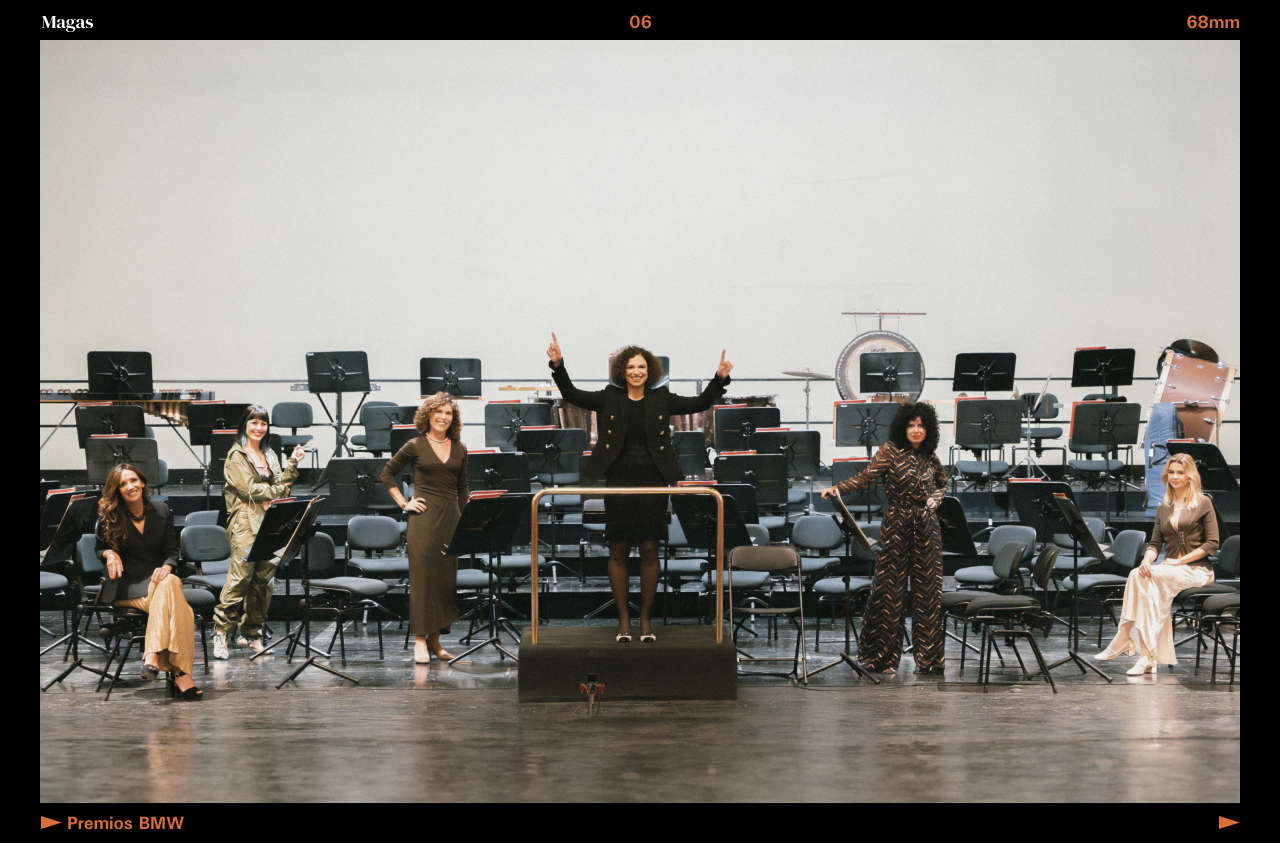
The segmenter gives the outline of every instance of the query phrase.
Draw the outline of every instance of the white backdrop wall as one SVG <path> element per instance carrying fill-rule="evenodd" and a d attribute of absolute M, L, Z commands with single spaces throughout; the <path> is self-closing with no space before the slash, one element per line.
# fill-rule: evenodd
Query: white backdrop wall
<path fill-rule="evenodd" d="M 1068 375 L 1076 346 L 1136 347 L 1139 375 L 1153 375 L 1158 348 L 1181 336 L 1206 341 L 1228 362 L 1239 363 L 1239 43 L 149 43 L 60 41 L 41 43 L 40 379 L 83 379 L 89 349 L 151 350 L 157 379 L 216 389 L 221 399 L 270 403 L 299 398 L 284 385 L 212 384 L 214 380 L 303 379 L 307 350 L 366 349 L 374 379 L 415 378 L 421 356 L 480 356 L 487 378 L 544 378 L 548 334 L 554 329 L 576 377 L 602 377 L 606 353 L 630 341 L 672 357 L 675 377 L 709 377 L 725 347 L 738 378 L 773 377 L 804 366 L 831 374 L 842 347 L 873 323 L 840 312 L 897 308 L 928 313 L 891 324 L 919 345 L 931 375 L 949 375 L 956 352 L 1015 350 L 1020 376 Z M 63 430 L 41 453 L 41 469 L 83 468 L 72 433 Z M 804 419 L 800 384 L 742 384 L 733 391 L 777 393 L 784 419 Z M 835 387 L 814 385 L 814 419 L 829 419 Z M 196 465 L 170 433 L 160 451 L 176 468 Z M 389 384 L 377 397 L 412 403 L 417 385 Z M 1238 462 L 1238 426 L 1227 426 L 1222 441 L 1229 461 Z M 951 399 L 949 384 L 929 384 L 924 398 Z M 1152 384 L 1125 389 L 1133 401 L 1150 402 Z M 40 421 L 53 424 L 66 410 L 45 406 Z M 1062 384 L 1053 390 L 1066 402 L 1083 394 Z M 478 448 L 484 435 L 473 427 L 465 440 Z M 1240 418 L 1240 387 L 1227 418 Z"/>

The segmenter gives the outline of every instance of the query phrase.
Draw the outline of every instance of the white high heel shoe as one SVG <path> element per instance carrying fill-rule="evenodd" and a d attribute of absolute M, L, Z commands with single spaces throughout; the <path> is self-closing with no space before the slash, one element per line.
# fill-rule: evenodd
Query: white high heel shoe
<path fill-rule="evenodd" d="M 1126 671 L 1127 675 L 1132 675 L 1155 674 L 1157 668 L 1155 662 L 1142 655 L 1133 667 Z"/>
<path fill-rule="evenodd" d="M 1110 645 L 1093 657 L 1098 661 L 1106 661 L 1113 660 L 1122 655 L 1132 655 L 1136 654 L 1136 648 L 1131 638 L 1121 652 L 1114 651 Z"/>

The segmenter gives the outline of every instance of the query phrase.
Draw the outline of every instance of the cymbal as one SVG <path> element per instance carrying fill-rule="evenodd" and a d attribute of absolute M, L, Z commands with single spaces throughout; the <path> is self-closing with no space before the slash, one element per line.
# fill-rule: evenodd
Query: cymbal
<path fill-rule="evenodd" d="M 804 371 L 784 371 L 782 374 L 793 377 L 811 380 L 835 380 L 834 376 L 811 372 L 807 367 Z"/>

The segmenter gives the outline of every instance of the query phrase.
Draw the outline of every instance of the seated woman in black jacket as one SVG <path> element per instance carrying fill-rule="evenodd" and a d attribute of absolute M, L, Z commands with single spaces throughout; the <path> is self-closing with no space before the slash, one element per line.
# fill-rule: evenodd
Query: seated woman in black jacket
<path fill-rule="evenodd" d="M 106 480 L 100 501 L 96 548 L 103 555 L 108 579 L 103 584 L 101 602 L 140 609 L 147 613 L 143 676 L 153 680 L 161 670 L 174 672 L 176 684 L 184 700 L 200 700 L 203 692 L 194 685 L 191 674 L 194 652 L 194 614 L 183 595 L 181 579 L 174 574 L 178 564 L 178 542 L 167 505 L 150 502 L 145 476 L 131 464 L 123 463 L 113 467 Z"/>
<path fill-rule="evenodd" d="M 601 391 L 587 392 L 575 389 L 563 364 L 563 357 L 554 334 L 548 350 L 553 376 L 564 401 L 597 413 L 597 442 L 581 473 L 588 478 L 606 478 L 608 486 L 640 487 L 671 486 L 680 476 L 677 457 L 671 442 L 671 416 L 700 412 L 712 407 L 725 392 L 733 366 L 722 357 L 714 378 L 697 398 L 672 395 L 666 387 L 653 387 L 663 375 L 661 362 L 646 349 L 628 345 L 615 355 L 609 367 L 612 381 L 625 387 L 610 385 Z M 667 495 L 605 496 L 605 540 L 611 544 L 608 568 L 612 594 L 620 616 L 616 641 L 629 643 L 631 636 L 628 602 L 629 586 L 628 558 L 633 543 L 639 546 L 641 597 L 640 633 L 642 642 L 656 641 L 650 620 L 659 577 L 658 542 L 667 538 L 668 522 Z"/>

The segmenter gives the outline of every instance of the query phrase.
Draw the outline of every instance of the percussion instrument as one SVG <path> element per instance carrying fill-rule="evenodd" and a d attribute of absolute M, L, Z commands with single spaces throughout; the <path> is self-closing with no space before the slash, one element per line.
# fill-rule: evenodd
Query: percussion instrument
<path fill-rule="evenodd" d="M 1162 358 L 1154 399 L 1155 403 L 1174 403 L 1178 420 L 1182 426 L 1184 436 L 1217 445 L 1220 424 L 1228 405 L 1237 367 L 1216 361 L 1216 355 L 1206 346 L 1195 344 L 1209 353 L 1203 356 L 1195 356 L 1170 346 Z"/>
<path fill-rule="evenodd" d="M 214 400 L 214 392 L 187 388 L 163 390 L 153 393 L 150 398 L 114 399 L 98 399 L 86 390 L 57 389 L 40 389 L 40 403 L 76 403 L 108 400 L 116 404 L 140 405 L 146 414 L 161 418 L 178 426 L 187 426 L 186 408 L 191 402 Z"/>
<path fill-rule="evenodd" d="M 863 353 L 874 352 L 884 353 L 905 352 L 918 352 L 916 346 L 906 337 L 891 331 L 877 330 L 863 333 L 855 337 L 840 354 L 837 364 L 836 383 L 841 398 L 845 400 L 864 398 L 878 402 L 896 401 L 900 403 L 913 403 L 919 400 L 920 392 L 893 395 L 879 394 L 872 396 L 858 396 L 858 383 L 860 372 L 859 359 Z M 921 359 L 920 383 L 925 381 L 925 365 Z"/>

